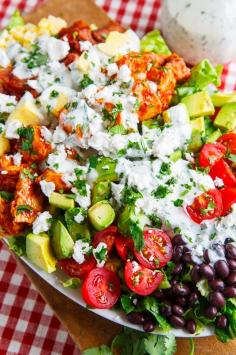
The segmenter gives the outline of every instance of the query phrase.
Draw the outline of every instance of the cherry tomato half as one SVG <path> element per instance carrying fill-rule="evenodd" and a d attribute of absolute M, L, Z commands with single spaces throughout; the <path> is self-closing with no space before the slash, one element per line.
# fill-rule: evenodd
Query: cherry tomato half
<path fill-rule="evenodd" d="M 96 308 L 103 309 L 108 309 L 112 308 L 119 298 L 120 294 L 120 282 L 118 278 L 115 273 L 104 268 L 96 268 L 91 270 L 84 281 L 82 287 L 82 296 L 85 302 L 89 305 Z"/>
<path fill-rule="evenodd" d="M 133 240 L 129 238 L 127 238 L 120 234 L 116 235 L 115 244 L 117 252 L 122 260 L 125 261 L 126 261 L 129 256 L 130 258 L 130 254 L 133 255 L 134 245 Z"/>
<path fill-rule="evenodd" d="M 96 267 L 96 262 L 95 257 L 91 256 L 85 260 L 81 265 L 72 258 L 63 259 L 58 261 L 58 264 L 60 268 L 61 268 L 63 272 L 71 277 L 83 278 L 87 276 L 87 275 L 92 269 Z"/>
<path fill-rule="evenodd" d="M 232 187 L 236 186 L 236 178 L 233 172 L 227 162 L 222 159 L 221 159 L 213 165 L 209 173 L 213 180 L 218 177 L 218 178 L 222 179 L 223 182 L 225 187 Z"/>
<path fill-rule="evenodd" d="M 224 215 L 228 213 L 229 212 L 232 205 L 232 204 L 236 203 L 236 187 L 227 187 L 229 188 L 224 188 L 220 190 L 221 196 L 222 194 L 223 208 L 222 215 Z"/>
<path fill-rule="evenodd" d="M 96 248 L 99 243 L 102 242 L 106 244 L 107 246 L 108 253 L 110 253 L 113 247 L 117 233 L 117 227 L 115 226 L 109 226 L 109 227 L 103 230 L 96 233 L 93 238 L 93 246 Z"/>
<path fill-rule="evenodd" d="M 204 220 L 207 220 L 215 218 L 221 216 L 223 208 L 223 206 L 221 194 L 218 189 L 211 189 L 206 192 L 203 193 L 195 198 L 192 204 L 187 206 L 186 209 L 189 215 L 193 221 L 199 224 Z"/>
<path fill-rule="evenodd" d="M 227 150 L 227 153 L 232 154 L 236 154 L 236 133 L 231 132 L 233 133 L 228 133 L 224 134 L 219 138 L 218 138 L 217 142 L 225 146 Z"/>
<path fill-rule="evenodd" d="M 154 228 L 145 229 L 143 234 L 144 240 L 144 245 L 143 249 L 139 252 L 134 250 L 135 255 L 139 262 L 144 266 L 151 269 L 155 269 L 160 268 L 167 264 L 171 260 L 173 252 L 172 244 L 170 239 L 168 235 L 162 231 Z"/>
<path fill-rule="evenodd" d="M 124 277 L 127 286 L 134 292 L 138 294 L 143 296 L 151 294 L 153 291 L 157 289 L 163 279 L 163 274 L 160 272 L 156 270 L 152 270 L 145 267 L 135 261 L 127 261 L 125 266 Z"/>
<path fill-rule="evenodd" d="M 225 155 L 227 150 L 225 146 L 222 144 L 218 143 L 214 143 L 212 144 L 205 144 L 202 148 L 199 155 L 199 165 L 204 168 L 213 166 L 215 163 Z"/>

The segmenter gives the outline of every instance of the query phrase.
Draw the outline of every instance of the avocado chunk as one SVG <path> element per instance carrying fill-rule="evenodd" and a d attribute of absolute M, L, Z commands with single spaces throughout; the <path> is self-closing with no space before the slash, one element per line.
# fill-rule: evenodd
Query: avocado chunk
<path fill-rule="evenodd" d="M 225 129 L 230 131 L 235 129 L 236 125 L 236 102 L 234 103 L 228 103 L 226 104 L 221 108 L 214 121 L 214 125 L 219 128 L 221 129 Z"/>
<path fill-rule="evenodd" d="M 189 114 L 186 105 L 182 104 L 184 103 L 179 103 L 178 105 L 174 106 L 163 112 L 163 119 L 165 123 L 169 123 L 176 126 L 177 125 L 185 124 L 189 122 Z"/>
<path fill-rule="evenodd" d="M 91 235 L 86 219 L 80 223 L 75 222 L 75 216 L 79 214 L 80 213 L 81 215 L 81 208 L 70 208 L 72 209 L 68 209 L 65 213 L 65 219 L 67 227 L 68 230 L 73 240 L 75 241 L 79 239 L 82 239 L 90 241 L 91 237 Z"/>
<path fill-rule="evenodd" d="M 195 153 L 199 151 L 203 143 L 202 139 L 202 135 L 200 131 L 196 130 L 195 130 L 193 131 L 192 132 L 191 141 L 188 146 L 188 151 L 191 152 Z"/>
<path fill-rule="evenodd" d="M 53 223 L 51 231 L 52 235 L 51 246 L 52 244 L 53 251 L 58 260 L 62 259 L 67 258 L 71 256 L 73 252 L 74 242 L 69 233 L 61 221 L 57 220 Z"/>
<path fill-rule="evenodd" d="M 49 273 L 53 273 L 56 269 L 56 265 L 57 261 L 53 255 L 52 250 L 51 252 L 50 240 L 49 236 L 45 233 L 40 234 L 36 235 L 36 234 L 31 233 L 26 236 L 26 254 L 30 261 L 31 261 L 40 268 Z"/>
<path fill-rule="evenodd" d="M 177 150 L 173 152 L 170 156 L 170 160 L 173 162 L 175 162 L 182 158 L 182 154 L 181 150 Z"/>
<path fill-rule="evenodd" d="M 98 202 L 89 208 L 88 213 L 89 218 L 91 223 L 95 229 L 99 231 L 104 229 L 110 225 L 114 221 L 115 217 L 115 212 L 111 205 L 105 200 Z"/>
<path fill-rule="evenodd" d="M 203 137 L 205 134 L 205 126 L 204 117 L 202 116 L 203 117 L 199 117 L 191 120 L 190 123 L 192 130 L 193 131 L 197 130 L 198 131 L 202 134 Z"/>
<path fill-rule="evenodd" d="M 236 102 L 236 92 L 230 93 L 218 92 L 220 93 L 216 93 L 211 96 L 212 101 L 215 107 L 221 107 L 225 104 L 227 103 Z"/>
<path fill-rule="evenodd" d="M 203 92 L 198 92 L 189 96 L 182 98 L 181 102 L 185 104 L 187 107 L 190 117 L 193 118 L 201 116 L 210 115 L 214 114 L 214 107 L 209 94 L 207 93 L 209 92 L 201 91 Z"/>
<path fill-rule="evenodd" d="M 91 155 L 90 160 L 90 166 L 95 169 L 97 173 L 97 177 L 96 182 L 104 181 L 108 180 L 109 181 L 118 181 L 119 177 L 115 171 L 116 167 L 116 160 L 114 160 L 108 157 L 92 157 Z"/>
<path fill-rule="evenodd" d="M 54 206 L 64 210 L 66 210 L 70 208 L 73 208 L 75 204 L 74 200 L 67 195 L 65 194 L 61 194 L 56 192 L 52 192 L 49 198 L 49 203 Z"/>
<path fill-rule="evenodd" d="M 218 129 L 216 130 L 207 137 L 206 142 L 207 143 L 214 143 L 222 134 L 222 133 L 220 129 Z"/>
<path fill-rule="evenodd" d="M 100 201 L 109 199 L 111 194 L 111 186 L 110 181 L 101 181 L 94 185 L 92 192 L 92 204 L 94 204 Z"/>

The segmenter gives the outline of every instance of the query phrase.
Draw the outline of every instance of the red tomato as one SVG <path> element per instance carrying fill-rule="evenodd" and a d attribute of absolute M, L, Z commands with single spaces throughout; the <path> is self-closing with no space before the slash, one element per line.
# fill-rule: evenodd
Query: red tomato
<path fill-rule="evenodd" d="M 236 154 L 236 133 L 231 132 L 233 133 L 228 133 L 224 134 L 219 138 L 218 138 L 217 142 L 224 145 L 227 149 L 227 152 L 231 154 Z"/>
<path fill-rule="evenodd" d="M 77 263 L 73 258 L 69 258 L 60 260 L 58 262 L 59 267 L 63 270 L 64 274 L 65 273 L 71 277 L 81 278 L 85 278 L 90 271 L 96 267 L 96 262 L 95 257 L 91 256 L 85 260 L 82 264 Z"/>
<path fill-rule="evenodd" d="M 207 220 L 215 218 L 221 216 L 223 208 L 223 206 L 221 194 L 218 189 L 211 189 L 196 197 L 195 198 L 192 204 L 186 207 L 186 209 L 189 215 L 193 221 L 199 224 L 204 220 Z"/>
<path fill-rule="evenodd" d="M 129 256 L 129 254 L 133 255 L 134 244 L 132 239 L 127 238 L 120 234 L 118 234 L 115 239 L 115 244 L 117 252 L 122 260 L 125 261 L 126 261 Z"/>
<path fill-rule="evenodd" d="M 236 187 L 227 187 L 229 188 L 224 188 L 220 190 L 221 196 L 222 194 L 223 208 L 222 215 L 224 215 L 228 213 L 232 205 L 232 204 L 236 203 Z"/>
<path fill-rule="evenodd" d="M 151 294 L 153 291 L 157 289 L 163 279 L 163 274 L 160 272 L 156 270 L 152 270 L 143 266 L 135 261 L 127 261 L 125 267 L 124 276 L 126 284 L 132 291 L 138 294 L 143 296 Z"/>
<path fill-rule="evenodd" d="M 109 227 L 103 230 L 96 233 L 93 238 L 93 246 L 96 248 L 99 243 L 102 242 L 106 244 L 107 246 L 108 253 L 110 253 L 113 247 L 117 233 L 117 227 L 115 226 L 109 226 Z"/>
<path fill-rule="evenodd" d="M 227 187 L 231 187 L 236 186 L 236 178 L 233 172 L 227 162 L 222 159 L 219 160 L 219 161 L 214 164 L 209 173 L 213 180 L 217 177 L 223 180 L 224 186 Z"/>
<path fill-rule="evenodd" d="M 217 143 L 213 143 L 215 144 L 205 144 L 202 148 L 199 155 L 199 165 L 204 168 L 213 166 L 215 163 L 225 155 L 227 150 L 225 146 L 223 144 Z"/>
<path fill-rule="evenodd" d="M 134 253 L 139 262 L 144 266 L 151 269 L 155 269 L 160 268 L 167 264 L 171 260 L 173 252 L 172 244 L 170 239 L 168 235 L 162 231 L 154 228 L 150 228 L 145 230 L 143 234 L 144 238 L 144 245 L 143 249 L 139 252 L 136 250 L 134 250 Z"/>
<path fill-rule="evenodd" d="M 85 302 L 89 305 L 96 308 L 103 309 L 107 309 L 112 308 L 119 298 L 120 294 L 120 282 L 118 278 L 115 273 L 104 268 L 96 268 L 91 270 L 84 281 L 82 287 L 82 296 Z"/>

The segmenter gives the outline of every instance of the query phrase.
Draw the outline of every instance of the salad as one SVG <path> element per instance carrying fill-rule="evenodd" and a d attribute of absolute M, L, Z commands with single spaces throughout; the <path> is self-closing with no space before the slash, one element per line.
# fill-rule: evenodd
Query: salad
<path fill-rule="evenodd" d="M 178 54 L 172 53 L 158 31 L 154 30 L 141 39 L 131 30 L 113 23 L 101 28 L 78 21 L 68 27 L 63 19 L 52 17 L 44 18 L 36 25 L 25 23 L 17 12 L 8 27 L 0 33 L 0 157 L 0 214 L 1 236 L 8 237 L 9 246 L 19 255 L 24 255 L 48 274 L 60 268 L 69 278 L 64 287 L 81 286 L 81 294 L 88 306 L 101 309 L 122 308 L 130 322 L 141 325 L 146 333 L 155 330 L 168 331 L 172 328 L 181 328 L 192 334 L 199 334 L 205 326 L 211 326 L 220 340 L 225 342 L 236 337 L 236 108 L 236 94 L 219 92 L 221 66 L 215 67 L 206 59 L 190 69 Z"/>

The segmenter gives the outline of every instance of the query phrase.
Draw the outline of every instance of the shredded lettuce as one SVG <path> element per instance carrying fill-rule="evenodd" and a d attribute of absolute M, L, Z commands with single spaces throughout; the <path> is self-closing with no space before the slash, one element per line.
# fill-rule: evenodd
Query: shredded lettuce
<path fill-rule="evenodd" d="M 12 237 L 8 239 L 9 247 L 9 249 L 13 251 L 16 255 L 21 256 L 25 256 L 26 254 L 26 238 L 24 236 L 22 236 L 17 237 Z"/>
<path fill-rule="evenodd" d="M 217 66 L 216 68 L 210 63 L 208 59 L 205 59 L 191 69 L 191 76 L 189 80 L 188 79 L 188 84 L 189 86 L 198 87 L 199 89 L 203 89 L 204 88 L 210 84 L 215 84 L 213 85 L 219 86 L 221 81 L 220 80 L 221 73 L 222 69 L 222 66 Z"/>
<path fill-rule="evenodd" d="M 141 40 L 141 51 L 144 52 L 153 52 L 159 54 L 163 54 L 167 55 L 172 53 L 171 52 L 162 36 L 161 35 L 159 30 L 153 30 L 144 36 Z"/>
<path fill-rule="evenodd" d="M 15 27 L 22 26 L 24 25 L 24 20 L 19 11 L 17 9 L 13 14 L 9 21 L 9 23 L 7 29 L 10 30 Z"/>

